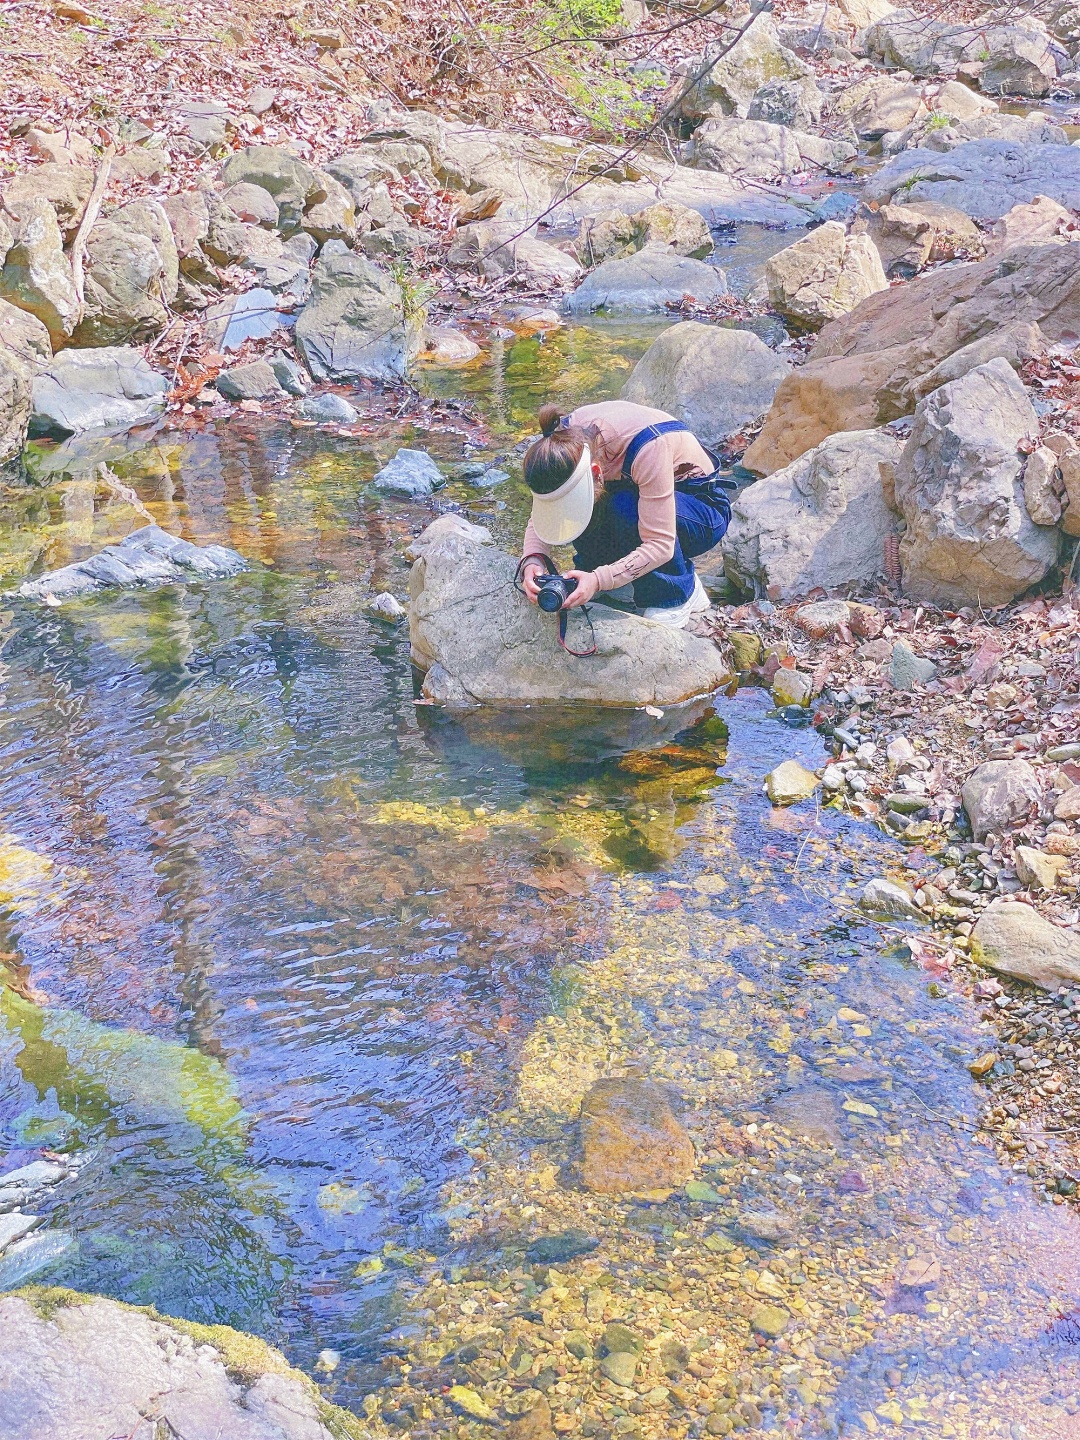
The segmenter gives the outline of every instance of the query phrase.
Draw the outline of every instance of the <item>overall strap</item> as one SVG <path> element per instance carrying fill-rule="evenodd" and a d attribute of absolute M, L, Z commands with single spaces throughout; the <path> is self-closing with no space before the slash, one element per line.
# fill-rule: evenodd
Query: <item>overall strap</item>
<path fill-rule="evenodd" d="M 621 478 L 624 483 L 630 483 L 632 478 L 631 472 L 633 464 L 642 448 L 647 444 L 664 434 L 680 431 L 688 431 L 688 427 L 680 421 L 672 419 L 648 426 L 635 434 L 629 442 L 624 457 L 621 474 Z"/>

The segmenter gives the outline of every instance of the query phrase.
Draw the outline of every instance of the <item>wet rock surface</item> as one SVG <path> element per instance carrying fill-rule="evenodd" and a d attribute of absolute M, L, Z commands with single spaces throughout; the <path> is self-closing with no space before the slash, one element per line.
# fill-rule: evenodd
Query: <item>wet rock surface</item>
<path fill-rule="evenodd" d="M 99 1297 L 48 1289 L 0 1297 L 0 1312 L 8 1340 L 0 1348 L 0 1422 L 6 1434 L 48 1440 L 62 1433 L 133 1434 L 149 1422 L 186 1434 L 226 1432 L 238 1440 L 329 1440 L 344 1415 L 322 1401 L 314 1384 L 265 1343 L 227 1329 L 189 1325 Z"/>
<path fill-rule="evenodd" d="M 246 561 L 238 553 L 220 545 L 199 546 L 151 525 L 134 532 L 117 545 L 109 546 L 90 558 L 45 574 L 22 585 L 18 594 L 27 599 L 56 603 L 115 586 L 120 587 L 232 576 L 247 568 Z"/>
<path fill-rule="evenodd" d="M 583 1154 L 582 1169 L 584 1181 L 589 1190 L 605 1194 L 665 1194 L 690 1179 L 695 1161 L 693 1145 L 676 1112 L 677 1096 L 651 1080 L 632 1078 L 600 1079 L 587 1093 L 582 1102 L 580 1128 Z M 606 1341 L 609 1350 L 617 1348 Z"/>
<path fill-rule="evenodd" d="M 426 672 L 425 695 L 447 705 L 573 699 L 623 705 L 671 704 L 713 691 L 728 676 L 722 655 L 711 641 L 594 603 L 587 618 L 579 614 L 568 617 L 567 645 L 576 650 L 589 650 L 594 637 L 597 655 L 580 658 L 558 646 L 558 621 L 529 603 L 513 586 L 517 561 L 494 545 L 487 531 L 449 515 L 434 523 L 420 538 L 410 582 L 410 635 L 414 662 Z"/>

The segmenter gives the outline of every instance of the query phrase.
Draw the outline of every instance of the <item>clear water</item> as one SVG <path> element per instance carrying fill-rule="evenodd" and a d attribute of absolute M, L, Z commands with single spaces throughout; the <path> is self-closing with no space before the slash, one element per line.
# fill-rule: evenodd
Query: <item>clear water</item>
<path fill-rule="evenodd" d="M 779 724 L 756 692 L 666 717 L 534 711 L 453 719 L 417 705 L 405 634 L 363 615 L 365 595 L 406 588 L 405 546 L 442 505 L 474 503 L 508 541 L 524 512 L 517 480 L 481 499 L 457 484 L 423 507 L 383 501 L 366 487 L 378 461 L 416 438 L 450 461 L 463 457 L 461 434 L 380 428 L 361 441 L 253 421 L 192 437 L 160 432 L 87 453 L 42 453 L 42 487 L 1 497 L 5 579 L 75 559 L 142 522 L 126 499 L 87 471 L 103 454 L 159 524 L 242 550 L 253 569 L 229 582 L 102 596 L 46 611 L 9 597 L 2 608 L 0 943 L 11 978 L 0 1029 L 0 1145 L 6 1170 L 51 1147 L 92 1157 L 46 1214 L 76 1241 L 40 1278 L 259 1332 L 309 1370 L 324 1346 L 345 1357 L 327 1393 L 352 1406 L 394 1392 L 403 1337 L 449 1337 L 519 1275 L 529 1233 L 598 1225 L 625 1314 L 660 1325 L 642 1289 L 659 1256 L 714 1289 L 663 1320 L 715 1357 L 739 1347 L 753 1247 L 731 1256 L 740 1207 L 782 1206 L 796 1221 L 784 1290 L 811 1297 L 789 1349 L 827 1357 L 828 1382 L 759 1405 L 762 1434 L 853 1435 L 893 1393 L 882 1377 L 898 1368 L 933 1408 L 901 1410 L 898 1426 L 929 1434 L 1067 1436 L 1080 1372 L 1055 1320 L 1080 1304 L 1080 1227 L 1074 1214 L 1035 1202 L 1025 1173 L 1004 1172 L 974 1138 L 980 1098 L 965 1061 L 987 1047 L 967 1002 L 939 994 L 887 935 L 851 920 L 850 888 L 905 861 L 873 833 L 829 812 L 770 810 L 761 777 L 782 758 L 819 759 L 815 737 Z M 635 1064 L 676 1083 L 690 1102 L 711 1202 L 678 1194 L 654 1207 L 590 1198 L 559 1186 L 511 1225 L 479 1220 L 513 1210 L 511 1176 L 539 1165 L 571 1166 L 583 1055 L 616 1073 Z M 543 342 L 515 341 L 474 369 L 427 379 L 428 393 L 467 401 L 487 427 L 480 453 L 503 454 L 524 435 L 538 401 L 615 394 L 649 332 L 577 326 Z M 943 1257 L 941 1289 L 912 1306 L 891 1280 L 911 1252 Z M 645 1408 L 642 1435 L 686 1434 L 704 1416 Z M 474 1433 L 438 1406 L 417 1433 Z M 438 1396 L 448 1372 L 417 1367 L 410 1383 Z M 807 1103 L 832 1137 L 800 1138 Z M 444 1302 L 459 1282 L 472 1287 L 465 1312 Z M 376 1423 L 403 1434 L 396 1400 Z"/>

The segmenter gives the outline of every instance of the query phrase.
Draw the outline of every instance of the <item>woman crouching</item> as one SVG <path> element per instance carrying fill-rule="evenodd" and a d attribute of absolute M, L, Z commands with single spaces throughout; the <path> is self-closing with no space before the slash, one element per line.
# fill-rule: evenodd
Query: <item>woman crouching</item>
<path fill-rule="evenodd" d="M 709 608 L 709 601 L 691 560 L 715 546 L 727 530 L 732 511 L 718 474 L 719 462 L 681 422 L 662 411 L 620 400 L 580 407 L 564 418 L 554 405 L 543 406 L 538 415 L 542 437 L 526 452 L 523 475 L 533 495 L 532 514 L 525 534 L 521 582 L 530 601 L 537 603 L 537 576 L 552 568 L 551 555 L 554 547 L 574 542 L 574 568 L 565 574 L 577 582 L 565 608 L 582 606 L 602 593 L 631 603 L 646 618 L 679 628 L 694 614 Z"/>

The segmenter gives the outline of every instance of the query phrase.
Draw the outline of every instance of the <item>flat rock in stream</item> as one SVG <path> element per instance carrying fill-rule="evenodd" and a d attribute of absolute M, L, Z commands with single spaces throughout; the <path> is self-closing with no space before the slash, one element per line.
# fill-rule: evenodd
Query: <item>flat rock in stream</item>
<path fill-rule="evenodd" d="M 198 1327 L 96 1296 L 66 1290 L 36 1289 L 0 1297 L 0 1434 L 22 1440 L 53 1440 L 57 1437 L 128 1436 L 161 1432 L 176 1436 L 228 1436 L 230 1440 L 331 1440 L 334 1434 L 353 1433 L 346 1413 L 323 1402 L 315 1385 L 265 1342 L 225 1327 Z"/>
<path fill-rule="evenodd" d="M 587 1188 L 599 1194 L 646 1194 L 669 1191 L 685 1183 L 694 1172 L 695 1154 L 692 1141 L 675 1112 L 674 1097 L 669 1088 L 647 1079 L 610 1077 L 597 1081 L 583 1099 L 581 1111 L 581 1137 L 584 1154 L 582 1171 Z"/>
<path fill-rule="evenodd" d="M 247 563 L 237 552 L 220 545 L 198 546 L 152 525 L 133 532 L 117 545 L 109 546 L 91 557 L 25 582 L 17 592 L 24 598 L 42 601 L 62 601 L 109 588 L 232 576 L 247 568 Z"/>
<path fill-rule="evenodd" d="M 558 646 L 558 620 L 530 604 L 513 584 L 518 561 L 495 546 L 488 531 L 451 514 L 434 521 L 413 544 L 414 563 L 410 579 L 409 619 L 413 661 L 426 673 L 423 692 L 428 699 L 450 706 L 549 701 L 586 701 L 621 706 L 668 705 L 712 692 L 731 677 L 713 641 L 596 603 L 568 615 L 567 644 L 577 651 L 589 650 L 594 638 L 597 654 L 577 657 Z"/>

